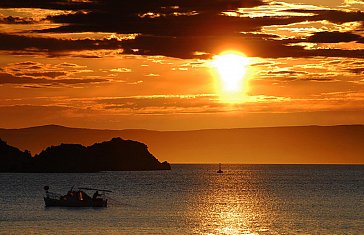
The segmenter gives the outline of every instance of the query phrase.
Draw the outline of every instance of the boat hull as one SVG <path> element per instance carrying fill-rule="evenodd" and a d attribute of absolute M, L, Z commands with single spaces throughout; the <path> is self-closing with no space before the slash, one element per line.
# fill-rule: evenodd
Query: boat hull
<path fill-rule="evenodd" d="M 56 199 L 44 197 L 45 205 L 47 207 L 107 207 L 107 199 L 103 200 L 104 199 L 88 200 L 82 200 L 84 201 L 76 200 L 66 200 Z"/>

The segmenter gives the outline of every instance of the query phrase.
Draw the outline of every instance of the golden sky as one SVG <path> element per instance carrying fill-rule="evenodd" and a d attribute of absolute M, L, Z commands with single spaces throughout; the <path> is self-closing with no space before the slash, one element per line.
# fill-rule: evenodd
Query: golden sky
<path fill-rule="evenodd" d="M 301 125 L 364 124 L 364 2 L 360 0 L 287 0 L 283 1 L 255 0 L 250 1 L 238 0 L 159 0 L 155 1 L 143 0 L 124 1 L 110 0 L 35 0 L 25 1 L 1 0 L 0 8 L 0 127 L 13 128 L 50 124 L 55 124 L 78 127 L 116 129 L 137 128 L 164 130 Z"/>

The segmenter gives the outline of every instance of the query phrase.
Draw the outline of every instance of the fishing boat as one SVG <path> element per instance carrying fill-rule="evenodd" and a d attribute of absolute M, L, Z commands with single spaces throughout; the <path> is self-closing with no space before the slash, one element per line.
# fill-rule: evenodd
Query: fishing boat
<path fill-rule="evenodd" d="M 223 171 L 221 169 L 221 163 L 219 163 L 219 171 L 218 169 L 217 173 L 223 173 Z"/>
<path fill-rule="evenodd" d="M 63 195 L 49 191 L 49 186 L 44 186 L 45 193 L 44 200 L 46 207 L 107 207 L 106 193 L 112 191 L 108 190 L 98 189 L 81 187 L 76 190 L 73 186 L 66 194 L 67 195 Z M 84 191 L 95 191 L 92 197 L 91 197 Z"/>

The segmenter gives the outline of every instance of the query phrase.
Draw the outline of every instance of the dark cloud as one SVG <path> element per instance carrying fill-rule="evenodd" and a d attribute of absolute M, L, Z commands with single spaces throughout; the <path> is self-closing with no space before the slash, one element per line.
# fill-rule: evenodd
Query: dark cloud
<path fill-rule="evenodd" d="M 14 63 L 14 65 L 27 66 L 39 65 L 38 64 L 38 63 L 31 61 L 24 61 L 26 62 L 22 62 Z"/>
<path fill-rule="evenodd" d="M 364 38 L 361 36 L 353 33 L 347 32 L 339 32 L 335 31 L 337 32 L 317 32 L 315 33 L 307 39 L 308 42 L 321 43 L 329 43 L 346 42 L 350 42 L 354 41 L 362 43 L 364 43 Z"/>
<path fill-rule="evenodd" d="M 185 96 L 177 96 L 151 96 L 133 97 L 129 97 L 111 98 L 105 99 L 95 100 L 96 103 L 102 104 L 105 109 L 122 109 L 143 110 L 147 108 L 160 108 L 162 107 L 167 109 L 170 108 L 188 108 L 205 109 L 211 109 L 218 108 L 222 106 L 222 104 L 215 102 L 211 102 L 211 99 L 216 98 L 216 95 L 207 95 Z M 174 109 L 175 113 L 178 110 Z M 180 112 L 184 112 L 181 109 Z"/>
<path fill-rule="evenodd" d="M 47 72 L 39 72 L 25 73 L 21 74 L 23 75 L 31 77 L 43 77 L 54 78 L 67 75 L 67 73 L 66 72 L 56 71 L 51 71 Z"/>
<path fill-rule="evenodd" d="M 2 0 L 0 3 L 0 7 L 3 8 L 40 8 L 45 9 L 66 10 L 74 10 L 89 9 L 93 6 L 88 2 L 81 2 L 66 0 L 15 0 L 17 1 L 11 0 Z"/>
<path fill-rule="evenodd" d="M 315 50 L 306 50 L 307 53 L 305 54 L 308 56 L 316 56 L 335 57 L 339 57 L 358 58 L 364 58 L 364 51 L 363 49 L 357 50 L 351 50 L 333 49 L 317 49 Z"/>
<path fill-rule="evenodd" d="M 55 84 L 53 85 L 62 84 L 70 84 L 68 85 L 77 84 L 98 83 L 102 82 L 106 82 L 109 80 L 103 79 L 75 79 L 71 78 L 61 79 L 56 79 L 56 80 L 44 78 L 37 78 L 29 76 L 16 76 L 6 73 L 0 73 L 0 84 L 37 84 L 41 85 L 46 84 Z"/>
<path fill-rule="evenodd" d="M 227 48 L 243 51 L 247 56 L 254 57 L 269 57 L 273 58 L 284 57 L 310 57 L 315 56 L 338 57 L 343 57 L 364 58 L 364 50 L 355 50 L 355 54 L 352 50 L 330 49 L 304 50 L 303 46 L 295 46 L 289 45 L 293 42 L 306 42 L 306 40 L 273 40 L 262 37 L 251 38 L 241 35 L 234 37 L 164 37 L 140 36 L 133 40 L 128 40 L 123 42 L 125 53 L 147 55 L 163 55 L 181 58 L 188 58 L 199 57 L 194 55 L 195 50 L 210 53 L 206 55 L 202 55 L 202 57 L 207 57 L 220 52 Z M 136 52 L 132 51 L 136 48 L 140 50 Z"/>
<path fill-rule="evenodd" d="M 23 88 L 27 88 L 38 89 L 46 87 L 47 86 L 41 85 L 23 85 Z M 50 86 L 49 84 L 48 86 Z"/>
<path fill-rule="evenodd" d="M 323 77 L 325 78 L 310 78 L 302 79 L 307 81 L 322 82 L 330 82 L 336 80 L 331 78 L 327 78 Z"/>
<path fill-rule="evenodd" d="M 37 21 L 35 21 L 31 18 L 27 18 L 17 17 L 9 16 L 7 17 L 0 17 L 0 23 L 9 24 L 32 24 L 36 22 Z"/>
<path fill-rule="evenodd" d="M 362 22 L 363 25 L 364 19 L 364 12 L 358 11 L 351 11 L 329 10 L 312 10 L 296 9 L 292 9 L 290 10 L 286 10 L 288 11 L 300 13 L 313 14 L 313 16 L 308 16 L 305 18 L 309 21 L 317 21 L 326 20 L 333 23 L 341 24 L 349 22 L 357 22 L 355 21 Z"/>
<path fill-rule="evenodd" d="M 57 66 L 57 67 L 66 68 L 74 68 L 83 67 L 76 64 L 64 62 L 58 65 Z"/>
<path fill-rule="evenodd" d="M 359 67 L 361 68 L 352 68 L 348 69 L 349 71 L 355 74 L 359 75 L 364 74 L 364 67 Z"/>
<path fill-rule="evenodd" d="M 194 52 L 199 51 L 215 54 L 226 48 L 229 48 L 244 51 L 249 56 L 272 57 L 285 57 L 294 54 L 299 54 L 302 50 L 302 48 L 297 46 L 284 46 L 281 41 L 267 40 L 263 38 L 248 38 L 243 35 L 239 36 L 231 37 L 192 37 L 187 36 L 183 37 L 167 37 L 145 36 L 138 36 L 136 39 L 123 42 L 125 53 L 148 55 L 163 55 L 182 58 L 189 58 L 193 57 Z M 136 53 L 131 50 L 135 48 L 139 49 Z M 203 55 L 203 57 L 209 56 L 208 54 L 207 55 Z"/>
<path fill-rule="evenodd" d="M 364 18 L 364 13 L 360 12 L 352 12 L 333 10 L 308 10 L 296 9 L 286 10 L 298 13 L 308 14 L 305 16 L 276 16 L 254 17 L 244 17 L 244 15 L 239 15 L 242 17 L 229 17 L 220 13 L 228 10 L 232 12 L 240 5 L 246 7 L 252 7 L 266 4 L 259 1 L 245 1 L 245 5 L 238 1 L 205 1 L 168 1 L 168 6 L 166 1 L 156 2 L 152 4 L 128 4 L 116 3 L 112 5 L 108 5 L 111 1 L 101 1 L 105 4 L 95 5 L 95 9 L 88 12 L 79 12 L 75 14 L 67 14 L 51 16 L 47 18 L 57 23 L 65 23 L 65 25 L 43 31 L 48 32 L 106 32 L 129 33 L 137 33 L 145 35 L 164 36 L 173 36 L 188 35 L 192 36 L 231 35 L 242 32 L 246 32 L 259 31 L 262 26 L 283 25 L 301 22 L 326 20 L 331 22 L 340 24 L 348 22 L 359 21 L 363 22 Z M 179 8 L 172 8 L 177 5 Z"/>
<path fill-rule="evenodd" d="M 277 40 L 271 39 L 265 35 L 256 35 L 252 37 L 248 34 L 242 34 L 234 36 L 212 36 L 208 37 L 196 36 L 182 36 L 178 37 L 162 36 L 138 36 L 134 39 L 130 39 L 122 41 L 115 39 L 92 40 L 90 39 L 74 40 L 47 38 L 32 37 L 2 34 L 0 32 L 0 50 L 13 51 L 20 54 L 43 52 L 48 54 L 48 56 L 53 57 L 68 55 L 72 51 L 111 49 L 122 49 L 124 54 L 151 55 L 160 55 L 181 58 L 209 58 L 214 54 L 218 53 L 227 48 L 243 51 L 247 56 L 266 57 L 276 58 L 281 57 L 302 57 L 319 56 L 364 58 L 364 50 L 356 50 L 354 54 L 351 50 L 331 49 L 305 50 L 302 46 L 292 46 L 291 43 L 304 42 L 308 40 Z M 98 55 L 81 54 L 73 56 L 88 58 L 99 58 Z M 207 53 L 202 55 L 195 55 L 197 51 Z"/>
<path fill-rule="evenodd" d="M 294 75 L 298 75 L 307 74 L 307 72 L 299 71 L 284 70 L 281 70 L 277 71 L 269 71 L 268 74 L 279 75 L 290 75 L 290 76 Z"/>
<path fill-rule="evenodd" d="M 90 39 L 76 40 L 57 39 L 53 38 L 31 37 L 19 35 L 12 35 L 8 34 L 0 33 L 0 50 L 27 50 L 31 51 L 32 50 L 48 52 L 76 51 L 81 50 L 107 49 L 116 49 L 121 48 L 120 40 L 115 39 L 93 40 Z"/>
<path fill-rule="evenodd" d="M 110 15 L 107 13 L 89 13 L 85 14 L 81 13 L 72 15 L 63 15 L 51 17 L 52 20 L 58 23 L 67 23 L 67 25 L 40 31 L 43 32 L 113 32 L 123 34 L 137 34 L 159 36 L 184 36 L 182 35 L 196 36 L 234 35 L 243 32 L 255 31 L 261 27 L 261 23 L 249 18 L 244 18 L 230 17 L 216 14 L 204 13 L 188 16 L 164 16 L 153 18 L 142 18 L 136 15 Z"/>
<path fill-rule="evenodd" d="M 299 57 L 322 56 L 353 57 L 363 58 L 364 50 L 356 50 L 354 54 L 351 50 L 329 49 L 305 50 L 303 46 L 293 45 L 291 43 L 306 42 L 363 42 L 363 38 L 353 33 L 327 32 L 316 33 L 306 39 L 297 39 L 281 40 L 273 35 L 262 34 L 258 33 L 263 26 L 284 25 L 301 22 L 325 20 L 339 24 L 347 22 L 359 21 L 363 22 L 364 13 L 351 11 L 329 10 L 315 10 L 293 9 L 287 11 L 308 14 L 300 16 L 277 16 L 255 17 L 230 17 L 220 13 L 225 12 L 233 12 L 239 8 L 250 8 L 264 5 L 268 2 L 261 0 L 232 0 L 228 1 L 216 0 L 152 0 L 136 0 L 130 1 L 110 0 L 90 1 L 86 2 L 63 0 L 22 0 L 18 1 L 4 0 L 0 2 L 0 7 L 23 7 L 27 8 L 34 7 L 46 9 L 73 10 L 72 13 L 48 16 L 47 19 L 56 23 L 62 23 L 59 27 L 37 31 L 38 32 L 103 32 L 125 34 L 138 34 L 136 38 L 127 40 L 109 39 L 99 40 L 85 39 L 73 40 L 11 35 L 0 33 L 0 50 L 7 50 L 13 53 L 46 53 L 51 57 L 66 55 L 71 51 L 110 49 L 123 49 L 123 54 L 154 55 L 160 55 L 181 58 L 207 58 L 227 48 L 240 50 L 249 56 L 266 57 Z M 100 58 L 97 54 L 81 54 L 73 55 L 88 58 Z M 194 52 L 203 52 L 203 55 L 198 55 Z"/>
<path fill-rule="evenodd" d="M 69 10 L 85 10 L 103 12 L 124 14 L 128 14 L 158 11 L 164 11 L 169 12 L 169 8 L 176 11 L 185 12 L 193 10 L 201 12 L 210 11 L 217 12 L 236 9 L 240 7 L 252 7 L 265 4 L 263 0 L 249 0 L 251 1 L 237 0 L 224 1 L 220 0 L 201 0 L 197 1 L 193 0 L 171 0 L 167 1 L 163 0 L 153 0 L 155 1 L 145 0 L 122 1 L 118 0 L 104 0 L 83 2 L 79 1 L 59 0 L 2 0 L 0 3 L 0 7 L 5 8 L 41 8 L 46 9 Z"/>
<path fill-rule="evenodd" d="M 55 64 L 44 64 L 36 62 L 30 61 L 23 61 L 25 62 L 11 63 L 7 64 L 3 69 L 5 72 L 13 77 L 11 81 L 18 81 L 17 78 L 24 78 L 35 79 L 41 83 L 47 82 L 47 80 L 38 80 L 42 78 L 53 80 L 52 81 L 53 84 L 55 80 L 63 82 L 66 81 L 66 83 L 71 83 L 74 81 L 68 80 L 73 74 L 80 72 L 89 71 L 91 70 L 84 70 L 88 67 L 84 66 L 80 66 L 76 64 L 71 64 L 65 63 L 59 64 L 53 65 Z M 88 83 L 88 81 L 85 82 Z"/>

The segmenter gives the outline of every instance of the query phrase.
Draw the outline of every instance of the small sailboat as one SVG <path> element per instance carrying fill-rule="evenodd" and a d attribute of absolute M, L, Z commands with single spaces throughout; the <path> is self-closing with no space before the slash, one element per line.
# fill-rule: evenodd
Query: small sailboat
<path fill-rule="evenodd" d="M 221 169 L 221 163 L 219 163 L 219 171 L 218 169 L 217 173 L 223 173 L 223 171 Z"/>

